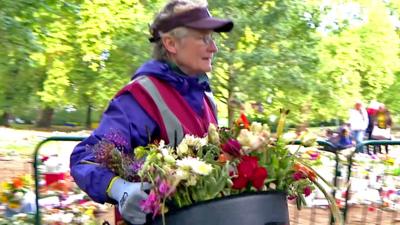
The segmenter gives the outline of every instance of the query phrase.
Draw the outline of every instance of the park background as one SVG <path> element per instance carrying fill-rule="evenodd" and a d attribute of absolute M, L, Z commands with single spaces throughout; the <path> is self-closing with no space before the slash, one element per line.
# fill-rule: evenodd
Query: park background
<path fill-rule="evenodd" d="M 235 23 L 234 30 L 228 34 L 217 35 L 216 40 L 219 51 L 214 58 L 213 71 L 209 75 L 214 93 L 218 103 L 218 112 L 221 124 L 230 125 L 243 109 L 250 119 L 267 123 L 274 127 L 280 108 L 290 109 L 288 128 L 303 126 L 311 127 L 322 135 L 325 127 L 336 127 L 347 120 L 348 111 L 359 98 L 367 105 L 372 100 L 383 102 L 391 112 L 396 129 L 399 120 L 400 104 L 400 54 L 400 1 L 396 0 L 263 0 L 209 0 L 212 16 L 232 18 Z M 0 0 L 0 155 L 2 175 L 0 181 L 22 173 L 32 173 L 32 154 L 36 144 L 50 136 L 68 135 L 85 136 L 96 127 L 108 103 L 118 90 L 130 81 L 131 76 L 141 64 L 151 58 L 148 27 L 154 15 L 166 1 L 159 0 Z M 44 147 L 41 155 L 70 152 L 75 144 L 51 143 Z"/>
<path fill-rule="evenodd" d="M 313 126 L 338 123 L 347 119 L 348 111 L 357 99 L 362 99 L 366 104 L 373 99 L 385 103 L 396 121 L 400 110 L 399 93 L 400 62 L 399 55 L 400 1 L 376 0 L 343 1 L 311 0 L 306 1 L 294 0 L 288 1 L 214 0 L 209 2 L 212 15 L 234 19 L 235 27 L 231 33 L 216 37 L 219 50 L 215 57 L 213 72 L 209 74 L 219 107 L 219 116 L 225 125 L 232 122 L 243 104 L 248 106 L 245 111 L 249 116 L 272 123 L 282 107 L 292 110 L 288 120 L 293 124 L 303 123 Z M 140 65 L 151 57 L 151 45 L 148 40 L 148 27 L 154 15 L 165 1 L 129 0 L 58 1 L 42 0 L 3 0 L 0 4 L 0 79 L 0 111 L 3 125 L 18 124 L 31 124 L 35 127 L 49 127 L 53 125 L 79 126 L 90 129 L 98 122 L 109 101 L 119 89 L 129 82 L 131 76 Z"/>

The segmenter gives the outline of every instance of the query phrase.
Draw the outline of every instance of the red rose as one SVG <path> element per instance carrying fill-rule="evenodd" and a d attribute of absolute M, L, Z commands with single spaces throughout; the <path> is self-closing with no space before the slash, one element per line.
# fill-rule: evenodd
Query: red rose
<path fill-rule="evenodd" d="M 253 186 L 259 190 L 263 187 L 265 179 L 267 178 L 267 170 L 263 167 L 259 167 L 255 169 L 253 176 L 251 179 Z"/>
<path fill-rule="evenodd" d="M 263 187 L 265 179 L 267 178 L 267 171 L 264 167 L 260 167 L 258 164 L 258 159 L 257 157 L 249 156 L 243 156 L 237 168 L 238 170 L 238 177 L 234 178 L 233 181 L 233 188 L 236 189 L 240 189 L 244 188 L 249 184 L 247 183 L 251 182 L 253 186 L 259 190 Z"/>

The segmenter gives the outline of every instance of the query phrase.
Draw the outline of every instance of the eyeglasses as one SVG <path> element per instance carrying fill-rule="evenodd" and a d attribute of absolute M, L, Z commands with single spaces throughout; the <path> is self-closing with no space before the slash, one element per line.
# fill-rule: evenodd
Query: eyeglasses
<path fill-rule="evenodd" d="M 211 43 L 215 43 L 216 41 L 216 35 L 215 35 L 212 33 L 209 34 L 204 34 L 192 35 L 192 37 L 196 38 L 194 39 L 200 40 L 206 45 L 210 45 Z"/>

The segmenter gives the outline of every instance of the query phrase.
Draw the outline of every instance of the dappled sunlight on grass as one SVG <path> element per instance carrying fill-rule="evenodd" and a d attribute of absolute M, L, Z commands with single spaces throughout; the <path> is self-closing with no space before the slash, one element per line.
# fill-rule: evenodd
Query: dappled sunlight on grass
<path fill-rule="evenodd" d="M 16 155 L 29 155 L 33 154 L 35 147 L 38 143 L 48 137 L 53 136 L 88 136 L 91 131 L 84 131 L 62 132 L 53 130 L 49 131 L 26 130 L 10 128 L 0 127 L 0 155 Z M 57 154 L 65 152 L 65 149 L 69 149 L 72 151 L 73 147 L 78 143 L 74 142 L 62 142 L 59 141 L 55 142 L 51 142 L 45 143 L 40 151 L 46 154 Z"/>

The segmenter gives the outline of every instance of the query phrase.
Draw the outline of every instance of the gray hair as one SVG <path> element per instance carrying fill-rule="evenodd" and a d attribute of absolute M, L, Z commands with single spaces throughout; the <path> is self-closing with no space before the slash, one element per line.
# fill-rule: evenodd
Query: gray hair
<path fill-rule="evenodd" d="M 207 0 L 171 0 L 165 6 L 161 12 L 157 14 L 154 20 L 152 25 L 150 27 L 150 32 L 153 37 L 154 32 L 159 32 L 160 39 L 154 42 L 153 49 L 153 58 L 157 60 L 169 60 L 168 52 L 165 48 L 162 42 L 161 38 L 167 35 L 174 37 L 179 39 L 185 36 L 189 32 L 188 28 L 184 27 L 179 27 L 175 28 L 170 31 L 163 33 L 152 28 L 156 24 L 161 20 L 169 17 L 175 14 L 183 12 L 190 10 L 194 8 L 203 7 L 207 7 Z"/>

